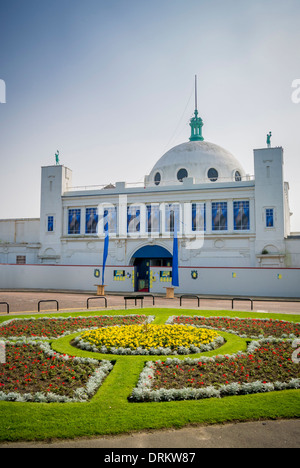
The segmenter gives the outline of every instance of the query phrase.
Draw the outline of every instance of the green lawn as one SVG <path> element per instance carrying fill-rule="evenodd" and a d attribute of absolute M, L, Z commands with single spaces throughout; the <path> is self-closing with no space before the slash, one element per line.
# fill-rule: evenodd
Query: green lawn
<path fill-rule="evenodd" d="M 178 428 L 188 424 L 211 424 L 232 421 L 285 418 L 296 418 L 300 416 L 300 390 L 290 390 L 260 394 L 227 397 L 220 399 L 212 398 L 207 400 L 140 403 L 129 403 L 127 399 L 137 382 L 145 361 L 156 358 L 151 356 L 122 356 L 97 354 L 75 349 L 69 344 L 73 335 L 53 341 L 52 346 L 57 352 L 103 359 L 108 359 L 115 362 L 114 368 L 97 393 L 88 403 L 52 403 L 48 404 L 34 403 L 0 402 L 1 423 L 0 428 L 0 440 L 39 440 L 53 438 L 69 438 L 122 433 L 132 431 L 173 427 Z M 62 316 L 79 315 L 116 315 L 137 313 L 156 315 L 155 323 L 164 323 L 170 315 L 225 315 L 235 317 L 249 317 L 272 318 L 300 322 L 300 315 L 268 314 L 232 311 L 208 311 L 184 309 L 153 309 L 123 310 L 58 314 Z M 203 355 L 228 354 L 246 350 L 246 340 L 227 333 L 222 333 L 227 341 L 225 345 L 217 350 Z M 0 323 L 11 317 L 0 317 Z M 51 316 L 47 313 L 33 316 Z"/>

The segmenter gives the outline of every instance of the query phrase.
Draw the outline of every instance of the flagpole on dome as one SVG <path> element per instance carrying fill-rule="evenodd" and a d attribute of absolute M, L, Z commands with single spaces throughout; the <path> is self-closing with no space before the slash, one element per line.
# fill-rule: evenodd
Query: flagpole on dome
<path fill-rule="evenodd" d="M 197 92 L 197 75 L 195 75 L 195 110 L 198 111 Z"/>
<path fill-rule="evenodd" d="M 190 121 L 191 133 L 190 141 L 203 141 L 204 139 L 202 135 L 203 120 L 198 116 L 198 109 L 197 82 L 197 75 L 195 75 L 195 108 L 194 115 L 191 119 Z"/>

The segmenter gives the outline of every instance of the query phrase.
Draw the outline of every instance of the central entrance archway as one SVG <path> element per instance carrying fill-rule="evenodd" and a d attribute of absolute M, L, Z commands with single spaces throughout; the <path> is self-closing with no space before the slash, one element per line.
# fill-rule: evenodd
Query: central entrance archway
<path fill-rule="evenodd" d="M 135 292 L 149 292 L 150 280 L 150 267 L 172 267 L 172 254 L 166 249 L 160 246 L 144 246 L 135 252 L 135 253 L 132 257 L 133 264 L 135 268 Z"/>

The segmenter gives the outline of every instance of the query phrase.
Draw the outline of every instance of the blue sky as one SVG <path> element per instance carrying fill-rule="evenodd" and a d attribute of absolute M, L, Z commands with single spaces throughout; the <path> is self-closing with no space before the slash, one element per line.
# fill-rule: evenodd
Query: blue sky
<path fill-rule="evenodd" d="M 283 146 L 285 151 L 285 179 L 290 182 L 290 191 L 293 231 L 300 231 L 300 187 L 298 174 L 300 167 L 300 104 L 291 102 L 292 81 L 300 77 L 300 0 L 251 0 L 60 0 L 0 0 L 0 78 L 6 82 L 6 104 L 0 104 L 0 218 L 39 217 L 40 195 L 40 167 L 55 163 L 54 154 L 59 149 L 62 163 L 72 169 L 74 185 L 97 185 L 124 180 L 130 182 L 141 181 L 164 152 L 189 138 L 189 120 L 193 112 L 193 75 L 198 74 L 198 108 L 204 123 L 203 134 L 206 140 L 220 145 L 232 152 L 242 163 L 247 173 L 253 174 L 253 148 L 265 147 L 266 134 L 272 129 L 274 146 Z"/>

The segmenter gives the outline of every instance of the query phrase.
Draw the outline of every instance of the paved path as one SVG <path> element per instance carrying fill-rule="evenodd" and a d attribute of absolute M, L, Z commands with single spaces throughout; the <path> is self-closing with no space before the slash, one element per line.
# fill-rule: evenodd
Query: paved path
<path fill-rule="evenodd" d="M 57 300 L 59 303 L 59 308 L 61 312 L 72 311 L 87 311 L 87 298 L 96 294 L 90 293 L 60 292 L 38 291 L 40 292 L 21 291 L 6 291 L 0 290 L 0 302 L 8 302 L 10 306 L 10 316 L 18 314 L 22 312 L 29 313 L 38 313 L 38 302 L 41 300 Z M 300 302 L 288 302 L 280 301 L 264 302 L 254 301 L 254 311 L 281 313 L 300 314 Z M 222 297 L 216 297 L 212 299 L 201 299 L 199 311 L 204 310 L 231 310 L 231 299 Z M 124 309 L 124 295 L 107 294 L 108 306 L 107 310 L 116 309 Z M 155 307 L 174 308 L 179 308 L 179 299 L 167 299 L 163 297 L 157 297 L 155 300 Z M 197 309 L 197 299 L 183 299 L 182 309 Z M 236 301 L 234 306 L 235 310 L 250 311 L 250 301 Z M 100 297 L 98 302 L 97 300 L 90 301 L 90 310 L 100 310 L 104 309 L 104 301 Z M 48 302 L 41 304 L 41 312 L 56 312 L 56 307 L 55 303 Z M 144 299 L 144 307 L 153 307 L 151 297 Z M 6 305 L 0 305 L 0 315 L 6 315 Z M 129 302 L 128 307 L 132 308 L 134 304 L 134 300 Z M 140 307 L 140 301 L 138 301 L 138 307 Z"/>
<path fill-rule="evenodd" d="M 190 427 L 178 430 L 170 430 L 147 432 L 141 432 L 119 436 L 102 437 L 86 439 L 82 438 L 73 440 L 44 442 L 21 442 L 0 444 L 0 449 L 5 448 L 80 448 L 123 449 L 138 449 L 142 448 L 151 449 L 169 449 L 174 448 L 179 449 L 212 448 L 300 448 L 300 419 L 294 420 L 263 421 L 244 423 L 238 423 L 221 425 Z"/>

